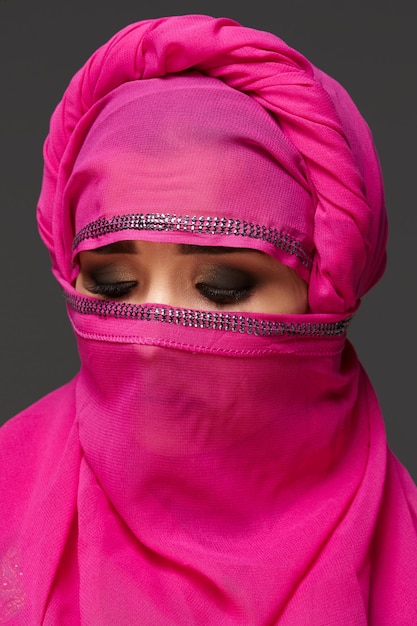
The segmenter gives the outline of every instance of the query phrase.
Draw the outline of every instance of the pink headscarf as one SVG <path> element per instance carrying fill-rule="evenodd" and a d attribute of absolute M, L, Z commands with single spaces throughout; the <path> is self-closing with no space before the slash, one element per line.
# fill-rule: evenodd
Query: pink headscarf
<path fill-rule="evenodd" d="M 83 366 L 75 379 L 4 425 L 0 441 L 6 472 L 0 484 L 3 511 L 0 522 L 0 623 L 21 624 L 339 625 L 343 624 L 387 626 L 417 623 L 417 492 L 405 470 L 388 450 L 380 409 L 370 384 L 345 334 L 348 322 L 364 294 L 381 276 L 385 264 L 386 218 L 380 169 L 369 130 L 345 90 L 274 35 L 245 28 L 230 20 L 193 15 L 138 22 L 122 30 L 94 54 L 72 80 L 54 114 L 45 148 L 45 171 L 38 211 L 40 232 L 51 253 L 54 273 L 64 288 Z M 129 304 L 82 296 L 74 290 L 78 252 L 119 240 L 134 239 L 256 248 L 293 267 L 308 283 L 311 314 L 286 316 L 172 308 L 161 303 Z"/>
<path fill-rule="evenodd" d="M 107 95 L 124 83 L 175 74 L 192 69 L 222 80 L 231 87 L 249 95 L 278 118 L 280 127 L 305 160 L 312 192 L 318 196 L 314 222 L 316 254 L 310 282 L 310 299 L 313 310 L 339 312 L 355 309 L 360 297 L 381 277 L 385 264 L 386 223 L 380 169 L 369 129 L 344 89 L 301 55 L 272 34 L 243 27 L 229 19 L 195 15 L 188 15 L 139 22 L 123 29 L 95 53 L 73 79 L 52 118 L 50 135 L 45 145 L 45 173 L 39 205 L 39 221 L 42 237 L 52 253 L 57 277 L 65 276 L 67 266 L 70 230 L 62 222 L 61 195 L 62 189 L 84 137 Z"/>

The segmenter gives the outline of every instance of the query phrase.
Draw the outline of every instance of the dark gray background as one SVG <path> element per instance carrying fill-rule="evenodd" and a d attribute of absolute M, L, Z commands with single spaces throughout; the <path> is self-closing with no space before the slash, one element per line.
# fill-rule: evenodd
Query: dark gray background
<path fill-rule="evenodd" d="M 73 74 L 96 48 L 122 27 L 133 21 L 172 14 L 197 13 L 231 17 L 245 25 L 274 32 L 345 86 L 372 128 L 384 172 L 390 224 L 389 265 L 383 280 L 364 300 L 350 331 L 350 336 L 373 383 L 383 408 L 391 448 L 417 480 L 415 387 L 417 342 L 416 321 L 416 161 L 414 149 L 417 140 L 416 125 L 416 39 L 414 8 L 412 0 L 380 1 L 354 0 L 344 3 L 333 0 L 294 0 L 282 2 L 261 0 L 248 5 L 242 1 L 161 1 L 144 2 L 92 0 L 60 2 L 56 0 L 0 0 L 0 30 L 1 270 L 1 423 L 72 376 L 79 366 L 75 343 L 67 320 L 62 296 L 50 273 L 48 256 L 38 237 L 35 220 L 35 208 L 40 187 L 42 168 L 41 148 L 48 126 L 49 117 Z"/>

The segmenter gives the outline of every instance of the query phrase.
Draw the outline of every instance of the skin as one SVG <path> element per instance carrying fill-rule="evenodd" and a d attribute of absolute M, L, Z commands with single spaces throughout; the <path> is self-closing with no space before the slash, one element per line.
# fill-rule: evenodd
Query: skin
<path fill-rule="evenodd" d="M 308 312 L 307 284 L 290 268 L 262 252 L 245 248 L 233 248 L 162 243 L 135 240 L 119 242 L 89 251 L 79 252 L 80 271 L 74 287 L 82 294 L 108 300 L 114 300 L 140 304 L 145 302 L 183 308 L 265 313 L 270 314 L 295 314 Z"/>

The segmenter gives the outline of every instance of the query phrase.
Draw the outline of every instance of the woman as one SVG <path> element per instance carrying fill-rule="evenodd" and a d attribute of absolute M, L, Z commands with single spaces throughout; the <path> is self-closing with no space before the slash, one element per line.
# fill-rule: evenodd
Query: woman
<path fill-rule="evenodd" d="M 381 413 L 370 384 L 345 333 L 363 295 L 380 279 L 385 266 L 386 218 L 380 169 L 369 130 L 345 90 L 274 35 L 242 27 L 230 20 L 190 14 L 128 25 L 97 51 L 72 80 L 54 114 L 45 147 L 45 169 L 38 209 L 39 228 L 68 303 L 68 312 L 77 337 L 82 366 L 75 379 L 8 422 L 2 430 L 1 598 L 1 620 L 8 624 L 228 624 L 252 625 L 415 624 L 417 616 L 416 490 L 407 473 L 387 448 Z"/>

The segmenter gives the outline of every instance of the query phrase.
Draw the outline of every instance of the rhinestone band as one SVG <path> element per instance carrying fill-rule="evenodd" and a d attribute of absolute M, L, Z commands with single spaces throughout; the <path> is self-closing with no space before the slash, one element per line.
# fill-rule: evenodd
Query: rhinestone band
<path fill-rule="evenodd" d="M 207 311 L 135 304 L 102 300 L 93 300 L 71 294 L 65 294 L 66 299 L 72 309 L 82 314 L 104 317 L 123 318 L 145 321 L 166 323 L 205 329 L 218 330 L 265 336 L 305 336 L 324 337 L 339 336 L 345 334 L 351 318 L 336 322 L 324 323 L 284 322 L 261 319 L 239 314 L 224 313 L 216 311 Z"/>
<path fill-rule="evenodd" d="M 151 214 L 131 214 L 115 216 L 110 219 L 101 218 L 88 224 L 78 232 L 73 241 L 73 250 L 85 239 L 93 239 L 114 232 L 126 230 L 149 231 L 171 231 L 192 232 L 207 234 L 245 237 L 265 241 L 286 252 L 297 257 L 305 267 L 311 268 L 313 259 L 312 253 L 303 248 L 302 243 L 290 235 L 276 229 L 231 218 L 205 216 L 179 216 L 174 214 L 153 213 Z"/>

